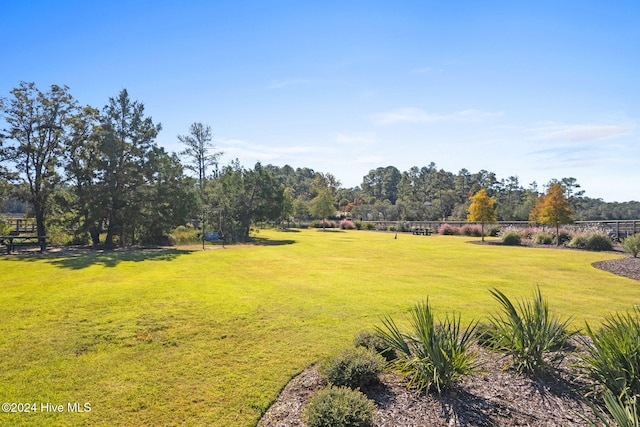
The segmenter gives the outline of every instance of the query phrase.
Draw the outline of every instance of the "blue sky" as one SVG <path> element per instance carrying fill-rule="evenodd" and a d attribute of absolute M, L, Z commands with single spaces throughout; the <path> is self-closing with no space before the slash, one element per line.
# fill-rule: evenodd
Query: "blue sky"
<path fill-rule="evenodd" d="M 78 102 L 101 108 L 123 88 L 145 105 L 147 114 L 164 127 L 156 141 L 170 151 L 181 150 L 177 135 L 187 134 L 191 122 L 211 124 L 224 165 L 237 157 L 248 168 L 255 163 L 308 167 L 333 174 L 346 186 L 358 186 L 370 169 L 392 165 L 402 170 L 431 163 L 451 172 L 489 170 L 504 178 L 516 175 L 524 187 L 535 180 L 541 187 L 553 178 L 575 177 L 588 196 L 611 201 L 640 200 L 640 4 L 636 1 L 326 1 L 318 2 L 296 1 L 36 1 L 2 2 L 0 96 L 6 96 L 21 80 L 34 82 L 43 90 L 52 84 L 67 85 Z"/>

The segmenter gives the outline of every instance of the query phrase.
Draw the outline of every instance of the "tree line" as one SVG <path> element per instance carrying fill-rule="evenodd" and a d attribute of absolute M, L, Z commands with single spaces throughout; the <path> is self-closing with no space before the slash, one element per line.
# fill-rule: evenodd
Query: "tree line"
<path fill-rule="evenodd" d="M 46 235 L 52 228 L 73 233 L 75 242 L 109 246 L 164 242 L 171 230 L 196 219 L 221 232 L 231 241 L 247 240 L 253 223 L 261 221 L 286 222 L 330 217 L 341 214 L 364 220 L 408 220 L 465 219 L 472 195 L 483 189 L 497 201 L 497 219 L 502 220 L 527 220 L 541 194 L 534 182 L 524 189 L 515 176 L 498 180 L 495 174 L 484 170 L 472 174 L 464 168 L 456 174 L 436 168 L 435 163 L 401 172 L 393 166 L 371 170 L 364 178 L 360 187 L 344 188 L 334 175 L 309 169 L 257 164 L 252 168 L 243 167 L 237 159 L 224 166 L 218 165 L 221 154 L 212 143 L 211 126 L 193 122 L 186 135 L 176 136 L 185 149 L 178 153 L 168 153 L 154 141 L 163 127 L 146 114 L 143 103 L 131 99 L 126 89 L 109 99 L 102 109 L 79 105 L 66 86 L 53 85 L 43 92 L 34 83 L 22 82 L 8 96 L 0 98 L 0 118 L 6 126 L 0 133 L 0 200 L 5 212 L 25 210 L 35 218 L 38 235 Z M 561 178 L 560 183 L 578 219 L 624 219 L 640 217 L 640 202 L 612 204 L 587 198 L 574 178 Z"/>

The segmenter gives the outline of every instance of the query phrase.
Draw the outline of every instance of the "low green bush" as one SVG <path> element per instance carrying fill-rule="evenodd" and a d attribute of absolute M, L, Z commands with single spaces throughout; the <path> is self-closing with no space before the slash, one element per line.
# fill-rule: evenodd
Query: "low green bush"
<path fill-rule="evenodd" d="M 502 237 L 502 243 L 506 245 L 512 246 L 516 246 L 521 245 L 521 236 L 517 233 L 513 231 L 512 231 L 505 233 Z"/>
<path fill-rule="evenodd" d="M 588 242 L 588 237 L 584 235 L 578 235 L 574 237 L 573 237 L 569 243 L 568 244 L 569 247 L 577 249 L 586 249 Z"/>
<path fill-rule="evenodd" d="M 633 310 L 622 314 L 618 313 L 607 317 L 598 330 L 594 330 L 587 324 L 586 331 L 591 340 L 586 342 L 587 353 L 582 358 L 583 365 L 590 377 L 617 396 L 624 396 L 631 397 L 640 395 L 640 307 L 636 306 Z"/>
<path fill-rule="evenodd" d="M 640 233 L 632 236 L 626 237 L 622 242 L 622 247 L 624 251 L 630 254 L 635 258 L 637 257 L 640 252 Z"/>
<path fill-rule="evenodd" d="M 367 222 L 363 223 L 363 228 L 366 230 L 375 230 L 376 228 L 375 223 L 370 222 Z"/>
<path fill-rule="evenodd" d="M 363 347 L 376 352 L 386 359 L 388 361 L 395 359 L 397 357 L 393 349 L 389 348 L 384 339 L 377 333 L 366 330 L 357 333 L 354 339 L 354 347 Z"/>
<path fill-rule="evenodd" d="M 410 313 L 410 328 L 408 332 L 401 332 L 393 319 L 389 317 L 383 318 L 383 328 L 376 328 L 389 346 L 394 349 L 398 357 L 391 362 L 390 366 L 404 375 L 409 381 L 409 387 L 413 386 L 419 391 L 435 391 L 439 393 L 452 387 L 455 382 L 463 376 L 474 371 L 475 367 L 475 354 L 469 350 L 475 341 L 474 331 L 476 324 L 470 325 L 463 329 L 459 317 L 445 317 L 444 321 L 436 323 L 428 300 L 413 307 Z"/>
<path fill-rule="evenodd" d="M 564 357 L 563 351 L 567 346 L 567 341 L 573 334 L 568 331 L 569 319 L 563 321 L 551 315 L 547 303 L 543 298 L 539 287 L 533 299 L 520 301 L 516 307 L 501 291 L 494 289 L 489 291 L 500 304 L 503 312 L 490 318 L 492 327 L 486 331 L 487 340 L 491 347 L 512 357 L 515 369 L 519 372 L 530 374 L 539 377 L 543 377 L 553 369 Z"/>
<path fill-rule="evenodd" d="M 558 245 L 563 245 L 566 243 L 570 242 L 573 236 L 571 232 L 570 231 L 561 229 L 559 232 L 558 237 L 557 235 L 554 239 Z"/>
<path fill-rule="evenodd" d="M 169 233 L 169 237 L 170 241 L 173 245 L 181 245 L 197 243 L 200 239 L 199 230 L 191 226 L 178 226 L 173 230 Z"/>
<path fill-rule="evenodd" d="M 340 387 L 328 386 L 315 394 L 310 400 L 303 412 L 303 421 L 310 427 L 369 427 L 374 425 L 374 419 L 376 408 L 375 403 L 367 398 L 362 392 L 351 389 L 347 387 Z"/>
<path fill-rule="evenodd" d="M 378 376 L 384 368 L 386 362 L 383 357 L 378 354 L 374 351 L 361 347 L 344 350 L 337 355 L 327 359 L 320 365 L 319 370 L 320 374 L 330 383 L 336 386 L 346 386 L 352 388 L 358 388 L 363 387 L 377 380 Z"/>
<path fill-rule="evenodd" d="M 533 238 L 534 243 L 537 244 L 549 245 L 553 243 L 554 243 L 554 238 L 553 234 L 546 232 L 541 232 L 534 235 Z"/>
<path fill-rule="evenodd" d="M 589 235 L 588 239 L 586 249 L 594 251 L 608 251 L 613 250 L 613 243 L 611 239 L 608 235 L 602 234 L 594 234 Z"/>

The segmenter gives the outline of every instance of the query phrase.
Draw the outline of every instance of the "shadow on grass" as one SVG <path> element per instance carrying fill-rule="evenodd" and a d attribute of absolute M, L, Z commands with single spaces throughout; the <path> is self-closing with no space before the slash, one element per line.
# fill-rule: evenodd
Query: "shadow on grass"
<path fill-rule="evenodd" d="M 250 245 L 263 246 L 275 246 L 288 245 L 298 243 L 294 240 L 288 239 L 270 239 L 258 237 L 253 237 L 246 242 L 246 243 Z"/>
<path fill-rule="evenodd" d="M 138 262 L 151 260 L 156 261 L 172 261 L 181 255 L 185 255 L 193 252 L 189 250 L 165 249 L 145 249 L 123 250 L 97 250 L 86 249 L 82 250 L 63 252 L 55 254 L 24 256 L 19 256 L 13 259 L 27 261 L 45 260 L 54 266 L 76 270 L 83 269 L 93 265 L 102 265 L 108 267 L 114 267 L 123 262 Z"/>

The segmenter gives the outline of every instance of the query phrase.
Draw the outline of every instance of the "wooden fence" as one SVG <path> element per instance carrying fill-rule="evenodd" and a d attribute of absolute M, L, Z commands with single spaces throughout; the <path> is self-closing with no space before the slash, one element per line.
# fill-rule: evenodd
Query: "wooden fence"
<path fill-rule="evenodd" d="M 604 220 L 600 221 L 577 221 L 573 224 L 563 225 L 563 228 L 573 228 L 584 229 L 592 227 L 608 230 L 611 237 L 617 240 L 639 233 L 640 233 L 640 220 Z M 375 224 L 375 228 L 379 230 L 389 230 L 391 226 L 394 229 L 400 225 L 405 230 L 411 230 L 421 228 L 429 228 L 436 231 L 444 224 L 459 227 L 471 223 L 464 221 L 366 221 Z M 496 223 L 501 227 L 529 227 L 533 225 L 526 221 L 500 221 Z"/>

